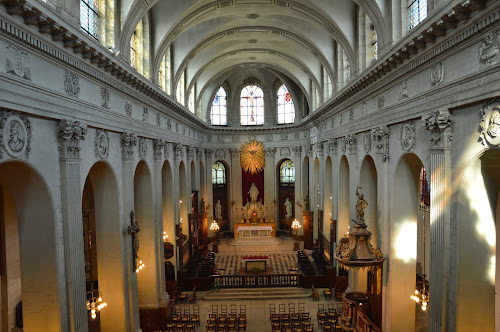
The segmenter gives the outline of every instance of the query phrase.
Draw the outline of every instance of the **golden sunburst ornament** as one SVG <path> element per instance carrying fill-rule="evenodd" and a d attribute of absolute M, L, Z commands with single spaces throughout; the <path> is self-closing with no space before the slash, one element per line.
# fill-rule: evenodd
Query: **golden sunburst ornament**
<path fill-rule="evenodd" d="M 241 157 L 240 157 L 242 169 L 251 174 L 255 174 L 263 170 L 265 163 L 265 158 L 264 147 L 262 143 L 255 140 L 251 140 L 251 141 L 243 145 L 241 152 Z"/>

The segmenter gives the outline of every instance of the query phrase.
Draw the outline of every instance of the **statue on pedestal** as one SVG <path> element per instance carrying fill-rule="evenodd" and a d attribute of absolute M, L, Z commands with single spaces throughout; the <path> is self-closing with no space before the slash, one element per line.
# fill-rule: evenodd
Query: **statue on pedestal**
<path fill-rule="evenodd" d="M 250 190 L 249 189 L 248 193 L 250 196 L 252 202 L 256 202 L 258 197 L 259 191 L 255 183 L 252 183 Z"/>
<path fill-rule="evenodd" d="M 359 186 L 356 191 L 356 196 L 358 197 L 358 201 L 356 205 L 356 220 L 354 221 L 357 225 L 361 226 L 365 226 L 364 217 L 364 210 L 368 205 L 366 201 L 364 199 L 364 194 L 359 193 L 359 189 L 363 189 Z"/>
<path fill-rule="evenodd" d="M 218 220 L 222 219 L 222 208 L 220 200 L 218 200 L 215 206 L 215 216 L 216 220 Z"/>
<path fill-rule="evenodd" d="M 285 217 L 287 218 L 291 218 L 292 216 L 292 204 L 289 199 L 290 198 L 287 198 L 284 204 L 285 208 Z"/>

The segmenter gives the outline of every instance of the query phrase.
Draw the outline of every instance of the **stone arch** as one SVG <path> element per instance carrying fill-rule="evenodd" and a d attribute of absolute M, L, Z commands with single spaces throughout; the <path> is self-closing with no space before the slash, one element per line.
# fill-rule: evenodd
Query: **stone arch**
<path fill-rule="evenodd" d="M 0 279 L 3 286 L 9 280 L 10 286 L 6 294 L 2 291 L 2 298 L 7 299 L 7 307 L 2 306 L 2 314 L 15 315 L 15 307 L 22 298 L 23 306 L 23 323 L 26 330 L 33 331 L 62 330 L 61 312 L 58 308 L 58 304 L 62 303 L 58 288 L 56 242 L 54 204 L 46 181 L 32 166 L 20 161 L 0 163 L 0 221 L 1 233 L 0 244 L 4 243 L 5 247 L 0 248 L 2 265 L 6 270 L 0 269 Z"/>
<path fill-rule="evenodd" d="M 365 210 L 365 222 L 370 232 L 372 233 L 371 243 L 375 249 L 381 246 L 381 231 L 378 226 L 378 208 L 377 181 L 378 177 L 375 163 L 372 157 L 368 155 L 366 155 L 361 164 L 359 179 L 359 186 L 363 188 L 359 192 L 364 194 L 364 198 L 367 202 L 368 206 Z"/>
<path fill-rule="evenodd" d="M 331 157 L 327 156 L 325 164 L 324 185 L 324 211 L 323 224 L 323 228 L 322 232 L 328 236 L 330 232 L 330 219 L 332 219 L 333 213 L 333 165 Z"/>
<path fill-rule="evenodd" d="M 162 169 L 162 184 L 161 188 L 162 192 L 162 217 L 163 235 L 168 237 L 163 241 L 173 243 L 175 247 L 175 222 L 174 185 L 174 181 L 172 168 L 168 160 L 165 160 Z M 174 256 L 170 258 L 168 262 L 175 265 L 176 261 L 176 250 L 174 250 Z"/>
<path fill-rule="evenodd" d="M 350 183 L 349 179 L 350 175 L 350 168 L 349 163 L 346 156 L 342 156 L 339 164 L 338 183 L 338 195 L 337 202 L 338 200 L 337 233 L 337 242 L 345 235 L 348 230 L 349 225 L 350 211 Z"/>

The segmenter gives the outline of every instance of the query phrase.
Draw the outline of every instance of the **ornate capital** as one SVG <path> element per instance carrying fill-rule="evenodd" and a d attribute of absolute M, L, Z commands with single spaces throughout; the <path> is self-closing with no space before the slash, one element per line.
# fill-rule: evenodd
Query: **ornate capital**
<path fill-rule="evenodd" d="M 389 128 L 386 126 L 380 126 L 382 127 L 377 127 L 372 130 L 372 136 L 375 143 L 376 151 L 379 154 L 386 154 L 386 156 L 389 152 Z"/>
<path fill-rule="evenodd" d="M 344 154 L 346 151 L 346 137 L 342 137 L 341 139 L 340 137 L 340 146 L 342 154 Z"/>
<path fill-rule="evenodd" d="M 174 159 L 177 160 L 181 160 L 183 157 L 183 147 L 182 145 L 178 143 L 174 143 Z"/>
<path fill-rule="evenodd" d="M 292 150 L 294 153 L 295 157 L 299 157 L 301 156 L 302 148 L 301 146 L 295 146 L 297 147 L 293 147 Z"/>
<path fill-rule="evenodd" d="M 328 145 L 328 155 L 332 155 L 337 154 L 337 149 L 338 145 L 337 144 L 337 140 L 335 139 L 330 139 Z"/>
<path fill-rule="evenodd" d="M 57 130 L 58 140 L 58 149 L 60 153 L 60 158 L 62 159 L 79 158 L 79 153 L 81 149 L 79 146 L 81 140 L 84 140 L 87 133 L 87 125 L 81 125 L 79 121 L 60 120 L 58 124 Z"/>
<path fill-rule="evenodd" d="M 358 153 L 357 152 L 357 135 L 355 134 L 348 134 L 345 139 L 345 143 L 347 144 L 349 152 L 352 154 Z"/>
<path fill-rule="evenodd" d="M 161 139 L 155 139 L 154 141 L 153 139 L 154 158 L 156 160 L 161 160 L 163 156 L 162 157 L 163 150 L 164 152 L 165 142 Z"/>
<path fill-rule="evenodd" d="M 309 156 L 308 157 L 312 156 L 313 149 L 311 145 L 309 145 L 305 147 L 305 156 Z"/>
<path fill-rule="evenodd" d="M 194 159 L 195 154 L 195 150 L 194 146 L 189 146 L 188 149 L 188 159 Z"/>
<path fill-rule="evenodd" d="M 133 147 L 137 145 L 137 137 L 136 135 L 132 133 L 128 133 L 124 132 L 121 137 L 122 153 L 122 159 L 125 160 L 132 160 L 133 158 Z"/>
<path fill-rule="evenodd" d="M 267 148 L 266 150 L 265 148 L 265 153 L 266 157 L 273 158 L 274 158 L 277 150 L 276 148 Z"/>
<path fill-rule="evenodd" d="M 224 159 L 226 155 L 224 150 L 222 149 L 218 149 L 217 151 L 216 149 L 215 155 L 216 159 Z"/>
<path fill-rule="evenodd" d="M 321 143 L 317 143 L 315 146 L 315 151 L 317 155 L 318 156 L 322 157 L 323 155 L 324 150 L 323 148 L 323 144 Z"/>
<path fill-rule="evenodd" d="M 431 136 L 430 141 L 436 146 L 447 148 L 451 147 L 451 143 L 453 139 L 451 128 L 453 118 L 449 111 L 444 109 L 440 109 L 435 112 L 430 112 L 423 116 L 422 117 L 422 124 L 425 128 L 427 130 L 431 132 Z"/>
<path fill-rule="evenodd" d="M 142 159 L 146 159 L 147 157 L 147 145 L 146 138 L 142 137 L 140 137 L 139 140 L 138 150 L 139 156 Z"/>
<path fill-rule="evenodd" d="M 372 142 L 371 141 L 371 136 L 369 131 L 368 131 L 364 133 L 364 143 L 363 141 L 364 149 L 365 153 L 370 153 L 371 151 Z"/>
<path fill-rule="evenodd" d="M 214 150 L 212 149 L 205 149 L 205 155 L 207 159 L 212 158 L 214 154 Z"/>
<path fill-rule="evenodd" d="M 229 149 L 229 154 L 230 152 L 231 157 L 238 157 L 239 159 L 240 155 L 240 150 L 238 149 Z"/>
<path fill-rule="evenodd" d="M 198 160 L 202 160 L 203 154 L 202 150 L 201 148 L 197 148 L 197 158 Z"/>
<path fill-rule="evenodd" d="M 290 157 L 291 153 L 290 148 L 286 147 L 284 147 L 280 149 L 280 157 L 284 157 L 286 158 Z"/>

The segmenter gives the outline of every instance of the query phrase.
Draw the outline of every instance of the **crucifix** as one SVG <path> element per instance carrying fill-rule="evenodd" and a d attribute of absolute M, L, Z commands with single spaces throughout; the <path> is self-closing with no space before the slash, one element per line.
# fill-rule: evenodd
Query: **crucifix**
<path fill-rule="evenodd" d="M 135 212 L 131 211 L 130 216 L 131 224 L 128 228 L 128 234 L 131 235 L 132 239 L 133 261 L 133 271 L 136 272 L 137 270 L 137 264 L 139 245 L 139 239 L 138 234 L 140 231 L 140 227 L 139 229 L 138 224 L 134 217 L 135 217 L 134 213 Z"/>

